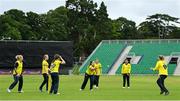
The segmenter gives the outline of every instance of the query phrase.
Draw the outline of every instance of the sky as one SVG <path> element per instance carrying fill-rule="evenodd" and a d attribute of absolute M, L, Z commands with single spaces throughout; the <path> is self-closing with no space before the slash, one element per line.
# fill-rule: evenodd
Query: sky
<path fill-rule="evenodd" d="M 108 13 L 110 18 L 115 19 L 116 19 L 119 17 L 126 17 L 127 19 L 135 21 L 138 24 L 146 19 L 146 17 L 153 14 L 160 13 L 168 14 L 172 16 L 180 18 L 180 0 L 94 0 L 95 3 L 96 1 L 99 5 L 102 1 L 104 1 L 107 7 Z M 8 10 L 11 9 L 17 9 L 22 10 L 25 12 L 33 11 L 34 12 L 41 14 L 41 13 L 45 13 L 60 6 L 64 6 L 66 0 L 0 0 L 0 14 L 3 14 L 3 12 Z"/>

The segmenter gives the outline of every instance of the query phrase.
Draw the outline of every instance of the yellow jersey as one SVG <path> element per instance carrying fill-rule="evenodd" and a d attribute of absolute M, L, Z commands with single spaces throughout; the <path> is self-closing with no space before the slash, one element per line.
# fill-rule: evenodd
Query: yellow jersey
<path fill-rule="evenodd" d="M 42 63 L 42 74 L 48 74 L 49 64 L 46 60 L 43 60 Z"/>
<path fill-rule="evenodd" d="M 158 60 L 154 69 L 153 67 L 154 72 L 155 70 L 159 71 L 159 75 L 168 75 L 168 69 L 167 65 L 166 65 L 164 60 L 159 60 L 159 62 Z"/>
<path fill-rule="evenodd" d="M 101 63 L 97 63 L 99 64 L 95 64 L 95 66 L 94 66 L 96 70 L 95 75 L 100 75 L 102 71 L 102 67 Z"/>
<path fill-rule="evenodd" d="M 91 65 L 87 67 L 86 73 L 89 75 L 94 75 L 95 73 L 95 67 L 94 67 Z"/>
<path fill-rule="evenodd" d="M 22 74 L 23 66 L 23 62 L 19 61 L 16 61 L 17 67 L 15 67 L 13 71 L 13 75 L 21 75 Z"/>
<path fill-rule="evenodd" d="M 129 64 L 125 64 L 125 62 L 122 66 L 121 72 L 122 74 L 126 74 L 131 72 L 131 64 L 127 63 Z"/>
<path fill-rule="evenodd" d="M 56 60 L 52 63 L 53 67 L 49 70 L 51 70 L 51 73 L 58 73 L 59 71 L 59 69 L 61 62 L 60 60 Z"/>

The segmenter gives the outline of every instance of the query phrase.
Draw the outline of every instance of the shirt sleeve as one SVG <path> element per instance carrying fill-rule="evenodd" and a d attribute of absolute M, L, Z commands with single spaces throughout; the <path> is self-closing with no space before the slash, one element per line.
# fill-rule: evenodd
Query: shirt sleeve
<path fill-rule="evenodd" d="M 154 71 L 159 69 L 159 62 L 157 62 L 155 67 L 153 69 Z"/>

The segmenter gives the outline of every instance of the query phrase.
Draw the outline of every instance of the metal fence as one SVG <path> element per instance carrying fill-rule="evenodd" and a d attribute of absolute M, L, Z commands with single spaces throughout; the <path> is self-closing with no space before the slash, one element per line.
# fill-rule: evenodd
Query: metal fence
<path fill-rule="evenodd" d="M 180 39 L 139 39 L 135 40 L 102 40 L 102 43 L 107 43 L 112 44 L 110 43 L 124 44 L 130 44 L 143 43 L 160 43 L 158 44 L 165 43 L 180 43 Z"/>

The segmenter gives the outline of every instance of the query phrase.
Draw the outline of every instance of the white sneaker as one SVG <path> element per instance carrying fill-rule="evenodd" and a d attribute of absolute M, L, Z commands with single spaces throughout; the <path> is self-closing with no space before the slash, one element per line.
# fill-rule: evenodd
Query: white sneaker
<path fill-rule="evenodd" d="M 121 87 L 124 89 L 126 87 Z"/>
<path fill-rule="evenodd" d="M 98 87 L 96 86 L 93 87 L 96 89 L 98 89 Z"/>
<path fill-rule="evenodd" d="M 83 89 L 80 89 L 80 91 L 83 91 Z"/>
<path fill-rule="evenodd" d="M 60 95 L 60 93 L 56 93 L 56 95 Z"/>
<path fill-rule="evenodd" d="M 129 88 L 131 87 L 126 87 Z"/>
<path fill-rule="evenodd" d="M 12 91 L 9 89 L 7 89 L 7 92 L 10 93 Z"/>
<path fill-rule="evenodd" d="M 25 91 L 22 90 L 20 91 L 17 92 L 19 93 L 23 93 Z"/>

